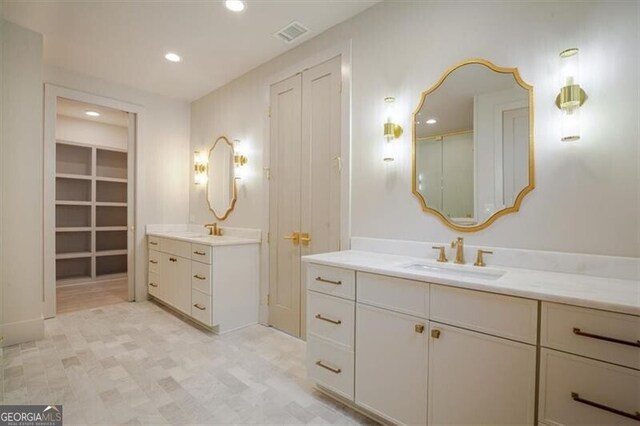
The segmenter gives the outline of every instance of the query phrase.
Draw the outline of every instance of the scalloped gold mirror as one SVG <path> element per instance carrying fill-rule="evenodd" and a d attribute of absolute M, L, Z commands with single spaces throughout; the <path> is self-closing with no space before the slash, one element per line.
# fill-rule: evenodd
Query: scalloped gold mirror
<path fill-rule="evenodd" d="M 518 211 L 524 196 L 534 188 L 533 87 L 522 80 L 517 69 L 500 67 L 481 59 L 473 59 L 458 64 L 447 70 L 437 83 L 422 94 L 420 102 L 413 115 L 413 140 L 412 191 L 421 203 L 423 210 L 435 215 L 448 226 L 458 231 L 471 232 L 486 228 L 500 216 Z"/>
<path fill-rule="evenodd" d="M 206 190 L 207 198 L 207 202 L 210 210 L 218 220 L 225 220 L 233 210 L 237 199 L 237 193 L 234 162 L 234 146 L 226 137 L 220 136 L 209 150 L 207 173 L 207 186 Z"/>

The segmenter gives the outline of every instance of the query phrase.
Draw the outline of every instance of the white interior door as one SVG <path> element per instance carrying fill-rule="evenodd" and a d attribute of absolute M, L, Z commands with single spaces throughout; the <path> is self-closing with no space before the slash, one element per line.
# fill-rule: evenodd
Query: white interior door
<path fill-rule="evenodd" d="M 342 164 L 341 147 L 341 58 L 338 56 L 272 86 L 271 91 L 270 238 L 270 267 L 269 324 L 295 336 L 300 336 L 305 327 L 306 298 L 302 286 L 301 255 L 340 250 L 341 174 Z"/>
<path fill-rule="evenodd" d="M 270 161 L 270 234 L 269 324 L 294 336 L 300 335 L 300 250 L 299 241 L 295 237 L 300 232 L 300 193 L 301 111 L 301 74 L 297 74 L 271 87 L 270 98 L 271 108 Z"/>

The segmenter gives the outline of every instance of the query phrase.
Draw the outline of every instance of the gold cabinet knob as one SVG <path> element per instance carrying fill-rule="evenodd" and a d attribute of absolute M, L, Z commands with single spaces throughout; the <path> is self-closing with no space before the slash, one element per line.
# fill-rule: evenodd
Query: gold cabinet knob
<path fill-rule="evenodd" d="M 438 339 L 440 337 L 441 333 L 441 331 L 437 329 L 433 329 L 431 332 L 431 337 Z"/>
<path fill-rule="evenodd" d="M 419 333 L 423 333 L 425 328 L 425 325 L 423 324 L 415 324 L 415 332 Z"/>

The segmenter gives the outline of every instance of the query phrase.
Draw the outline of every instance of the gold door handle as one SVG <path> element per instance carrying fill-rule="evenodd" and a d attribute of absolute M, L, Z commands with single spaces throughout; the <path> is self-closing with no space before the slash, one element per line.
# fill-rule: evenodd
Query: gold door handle
<path fill-rule="evenodd" d="M 340 320 L 335 320 L 325 317 L 320 314 L 315 315 L 316 320 L 317 319 L 328 322 L 334 324 L 339 325 L 343 322 Z"/>
<path fill-rule="evenodd" d="M 431 332 L 431 337 L 438 339 L 440 337 L 441 333 L 441 331 L 437 329 L 433 329 Z"/>
<path fill-rule="evenodd" d="M 304 246 L 308 246 L 311 241 L 311 238 L 308 233 L 301 233 L 300 236 L 299 240 L 301 241 Z"/>
<path fill-rule="evenodd" d="M 206 307 L 205 307 L 201 305 L 196 303 L 197 304 L 192 305 L 196 308 L 200 310 L 206 310 Z"/>
<path fill-rule="evenodd" d="M 287 240 L 291 240 L 294 245 L 298 245 L 300 241 L 300 235 L 298 232 L 294 232 L 289 236 L 284 236 L 283 238 Z"/>
<path fill-rule="evenodd" d="M 158 285 L 153 283 L 149 283 L 149 286 L 154 287 L 158 287 Z"/>
<path fill-rule="evenodd" d="M 415 332 L 419 333 L 423 333 L 425 328 L 425 325 L 423 324 L 415 324 Z"/>
<path fill-rule="evenodd" d="M 323 363 L 322 361 L 318 360 L 315 364 L 319 366 L 336 374 L 340 374 L 341 373 L 341 369 L 339 368 L 332 367 Z"/>
<path fill-rule="evenodd" d="M 200 280 L 204 280 L 207 278 L 205 277 L 204 277 L 198 274 L 194 275 L 193 277 Z"/>
<path fill-rule="evenodd" d="M 149 262 L 153 264 L 157 264 L 159 262 L 155 260 L 150 260 Z"/>

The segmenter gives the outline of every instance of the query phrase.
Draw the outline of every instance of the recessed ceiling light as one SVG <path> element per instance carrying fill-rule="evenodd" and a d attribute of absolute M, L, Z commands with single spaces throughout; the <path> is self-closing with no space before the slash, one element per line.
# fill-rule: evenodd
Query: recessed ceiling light
<path fill-rule="evenodd" d="M 100 115 L 100 113 L 95 111 L 89 110 L 88 110 L 84 113 L 88 116 L 95 117 L 99 117 Z"/>
<path fill-rule="evenodd" d="M 426 120 L 426 123 L 431 125 L 432 124 L 436 124 L 437 122 L 438 121 L 434 118 L 433 118 Z"/>
<path fill-rule="evenodd" d="M 225 6 L 230 10 L 234 12 L 240 12 L 244 10 L 246 6 L 245 5 L 244 1 L 238 0 L 226 0 L 225 2 Z"/>
<path fill-rule="evenodd" d="M 170 52 L 166 54 L 165 55 L 165 59 L 166 59 L 171 62 L 179 62 L 181 61 L 181 57 L 174 53 Z"/>

